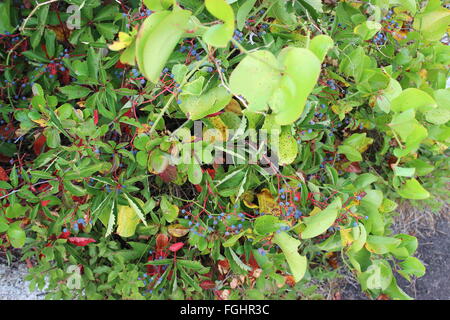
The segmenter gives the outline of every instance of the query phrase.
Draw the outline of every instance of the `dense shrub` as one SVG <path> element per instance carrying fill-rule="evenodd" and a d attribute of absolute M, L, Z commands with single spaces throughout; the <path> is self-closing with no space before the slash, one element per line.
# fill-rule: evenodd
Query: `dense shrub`
<path fill-rule="evenodd" d="M 361 288 L 373 298 L 410 299 L 397 285 L 394 272 L 409 280 L 425 273 L 424 265 L 414 256 L 418 240 L 409 234 L 392 234 L 390 227 L 398 204 L 403 198 L 435 206 L 445 197 L 448 168 L 446 155 L 449 139 L 450 93 L 446 86 L 450 56 L 447 31 L 450 20 L 450 11 L 440 1 L 386 0 L 365 1 L 267 0 L 143 0 L 111 0 L 17 1 L 7 0 L 0 3 L 0 118 L 0 246 L 9 256 L 12 248 L 21 248 L 22 257 L 30 266 L 31 287 L 47 288 L 52 299 L 265 299 L 316 298 L 314 281 L 337 277 L 340 268 L 348 268 L 360 282 Z"/>

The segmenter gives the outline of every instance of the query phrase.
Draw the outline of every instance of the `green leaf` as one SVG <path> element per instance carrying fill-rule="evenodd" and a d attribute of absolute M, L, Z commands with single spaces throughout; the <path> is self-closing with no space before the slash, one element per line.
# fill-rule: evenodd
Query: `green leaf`
<path fill-rule="evenodd" d="M 399 5 L 410 12 L 413 16 L 416 14 L 417 9 L 416 0 L 390 0 L 389 3 L 392 4 L 397 4 Z"/>
<path fill-rule="evenodd" d="M 136 214 L 141 220 L 144 224 L 146 227 L 147 225 L 147 223 L 145 219 L 144 212 L 141 205 L 138 203 L 137 199 L 136 199 L 127 193 L 125 191 L 124 195 L 130 206 L 135 212 Z"/>
<path fill-rule="evenodd" d="M 245 231 L 243 231 L 239 233 L 234 235 L 229 238 L 224 242 L 223 241 L 222 246 L 226 248 L 227 247 L 232 247 L 245 233 Z"/>
<path fill-rule="evenodd" d="M 161 11 L 153 14 L 147 18 L 141 27 L 136 40 L 136 57 L 139 68 L 146 78 L 154 83 L 158 82 L 161 73 L 168 59 L 178 42 L 187 27 L 192 12 L 184 10 L 177 6 L 175 6 L 172 12 Z"/>
<path fill-rule="evenodd" d="M 179 212 L 179 208 L 175 205 L 170 203 L 166 196 L 162 196 L 160 205 L 161 207 L 162 212 L 167 222 L 173 222 L 177 217 Z"/>
<path fill-rule="evenodd" d="M 355 181 L 353 183 L 356 189 L 359 190 L 365 189 L 366 187 L 375 182 L 378 180 L 378 177 L 370 173 L 366 173 L 359 175 Z"/>
<path fill-rule="evenodd" d="M 353 147 L 349 145 L 342 145 L 338 147 L 338 153 L 343 154 L 344 154 L 349 161 L 353 162 L 357 162 L 362 161 L 362 156 L 360 152 Z"/>
<path fill-rule="evenodd" d="M 304 239 L 307 239 L 315 237 L 323 233 L 330 227 L 331 227 L 337 218 L 342 205 L 340 198 L 336 198 L 335 200 L 328 205 L 325 209 L 314 215 L 304 218 L 303 222 L 305 223 L 306 227 L 301 233 L 301 237 Z"/>
<path fill-rule="evenodd" d="M 80 99 L 86 97 L 90 92 L 91 94 L 91 89 L 78 85 L 67 85 L 69 86 L 60 87 L 59 89 L 63 94 L 67 95 L 69 100 L 76 99 Z"/>
<path fill-rule="evenodd" d="M 278 155 L 279 159 L 279 165 L 283 166 L 291 164 L 296 159 L 298 152 L 298 146 L 297 142 L 295 138 L 291 133 L 291 126 L 284 126 L 279 137 Z"/>
<path fill-rule="evenodd" d="M 439 5 L 433 10 L 426 10 L 421 13 L 416 15 L 413 25 L 414 29 L 418 30 L 426 40 L 432 41 L 436 41 L 440 40 L 447 30 L 448 26 L 450 23 L 450 10 L 443 7 Z M 430 0 L 429 4 L 433 2 Z"/>
<path fill-rule="evenodd" d="M 254 111 L 263 111 L 267 109 L 269 99 L 274 91 L 277 87 L 281 78 L 281 74 L 278 69 L 278 62 L 276 58 L 270 51 L 260 50 L 246 56 L 231 73 L 230 80 L 230 89 L 234 94 L 243 96 L 248 103 L 249 110 Z"/>
<path fill-rule="evenodd" d="M 194 162 L 187 165 L 188 167 L 188 176 L 189 180 L 192 184 L 197 185 L 201 182 L 203 175 L 201 167 L 197 162 L 198 161 L 194 161 Z"/>
<path fill-rule="evenodd" d="M 437 104 L 437 107 L 425 113 L 425 116 L 427 121 L 437 125 L 442 125 L 447 123 L 450 119 L 450 88 L 445 89 L 441 89 L 434 92 L 434 97 Z"/>
<path fill-rule="evenodd" d="M 257 218 L 254 223 L 254 228 L 255 232 L 261 235 L 265 235 L 270 233 L 275 232 L 285 225 L 285 223 L 282 223 L 277 217 L 270 215 L 264 215 Z"/>
<path fill-rule="evenodd" d="M 224 21 L 224 24 L 220 24 L 209 27 L 206 31 L 203 36 L 203 40 L 210 45 L 216 47 L 225 47 L 231 39 L 233 35 L 234 29 L 234 12 L 231 6 L 224 0 L 205 0 L 205 5 L 208 11 L 215 17 Z"/>
<path fill-rule="evenodd" d="M 25 232 L 20 226 L 21 222 L 19 221 L 10 225 L 7 231 L 7 235 L 9 240 L 11 244 L 14 248 L 21 248 L 25 244 L 26 236 Z"/>
<path fill-rule="evenodd" d="M 401 241 L 401 240 L 396 238 L 390 237 L 380 236 L 370 235 L 367 237 L 367 241 L 366 246 L 367 250 L 373 253 L 381 254 L 385 254 L 396 248 L 400 245 Z"/>
<path fill-rule="evenodd" d="M 401 93 L 395 98 L 392 101 L 391 106 L 391 110 L 395 112 L 400 112 L 405 111 L 411 109 L 418 110 L 422 112 L 425 112 L 432 109 L 436 107 L 436 103 L 430 95 L 424 91 L 414 88 L 408 88 Z"/>
<path fill-rule="evenodd" d="M 418 247 L 418 241 L 416 237 L 406 234 L 397 234 L 393 237 L 401 240 L 401 241 L 400 245 L 396 248 L 389 251 L 397 258 L 400 259 L 405 259 L 415 253 Z"/>
<path fill-rule="evenodd" d="M 247 0 L 240 6 L 237 12 L 236 17 L 237 29 L 242 30 L 244 26 L 248 16 L 253 8 L 256 2 L 256 0 Z"/>
<path fill-rule="evenodd" d="M 310 42 L 308 47 L 317 57 L 320 61 L 323 61 L 328 51 L 334 46 L 334 42 L 333 39 L 326 35 L 318 35 L 313 38 Z"/>
<path fill-rule="evenodd" d="M 75 196 L 83 196 L 86 194 L 86 190 L 79 186 L 74 184 L 67 180 L 66 180 L 64 181 L 63 182 L 64 188 L 69 192 Z"/>
<path fill-rule="evenodd" d="M 60 147 L 61 144 L 60 133 L 57 129 L 53 128 L 46 128 L 43 133 L 46 138 L 46 143 L 48 147 L 52 148 L 56 148 Z"/>
<path fill-rule="evenodd" d="M 107 237 L 112 233 L 116 220 L 117 210 L 118 212 L 117 205 L 117 201 L 113 199 L 111 206 L 111 210 L 107 212 L 109 212 L 109 216 L 108 221 L 106 225 L 107 227 L 105 235 L 105 237 Z M 103 206 L 106 205 L 107 200 L 111 199 L 112 197 L 112 193 L 111 196 L 105 198 L 105 200 L 97 207 L 102 209 L 106 207 Z M 100 220 L 102 221 L 102 219 L 100 216 Z"/>
<path fill-rule="evenodd" d="M 393 169 L 395 175 L 398 176 L 407 177 L 411 177 L 415 175 L 415 168 L 408 168 L 396 166 Z"/>
<path fill-rule="evenodd" d="M 426 269 L 422 262 L 418 259 L 414 257 L 408 257 L 403 261 L 399 263 L 399 265 L 402 269 L 398 271 L 399 273 L 409 281 L 411 280 L 411 275 L 418 277 L 422 277 L 425 273 Z"/>
<path fill-rule="evenodd" d="M 10 1 L 3 1 L 0 5 L 0 34 L 4 34 L 7 32 L 11 32 L 14 30 L 13 29 L 11 25 L 10 13 L 11 15 L 10 6 Z"/>
<path fill-rule="evenodd" d="M 285 232 L 281 232 L 276 234 L 273 238 L 272 242 L 276 244 L 280 247 L 283 252 L 285 256 L 293 276 L 296 282 L 300 281 L 304 276 L 306 271 L 307 265 L 307 260 L 305 256 L 301 256 L 298 252 L 298 246 L 300 245 L 300 241 L 290 236 Z"/>
<path fill-rule="evenodd" d="M 26 207 L 23 206 L 18 203 L 13 203 L 15 204 L 11 204 L 6 210 L 6 217 L 12 219 L 24 216 L 28 210 L 30 208 L 26 206 Z"/>
<path fill-rule="evenodd" d="M 408 199 L 419 200 L 426 199 L 430 197 L 430 193 L 425 189 L 422 186 L 415 178 L 413 178 L 406 181 L 397 192 L 401 197 Z"/>
<path fill-rule="evenodd" d="M 167 9 L 175 2 L 172 0 L 144 0 L 143 2 L 147 8 L 153 11 L 158 11 Z"/>
<path fill-rule="evenodd" d="M 224 108 L 231 100 L 232 96 L 227 91 L 224 87 L 216 87 L 203 94 L 199 96 L 189 96 L 183 99 L 179 105 L 181 110 L 185 113 L 190 120 L 197 120 L 201 119 L 210 114 L 218 112 Z"/>
<path fill-rule="evenodd" d="M 358 35 L 364 40 L 368 40 L 372 38 L 382 27 L 380 23 L 373 21 L 367 21 L 363 23 L 362 23 L 355 27 L 354 32 L 354 33 Z"/>
<path fill-rule="evenodd" d="M 389 265 L 386 261 L 380 260 L 375 260 L 363 274 L 362 277 L 365 278 L 365 286 L 362 286 L 372 290 L 379 289 L 383 290 L 387 289 L 391 282 L 393 277 L 392 271 Z"/>
<path fill-rule="evenodd" d="M 278 124 L 283 125 L 292 124 L 302 115 L 306 101 L 317 81 L 321 70 L 321 62 L 313 52 L 307 49 L 289 47 L 282 50 L 278 58 L 285 71 L 281 79 L 279 86 L 274 92 L 269 102 L 269 104 L 275 114 L 275 119 Z"/>

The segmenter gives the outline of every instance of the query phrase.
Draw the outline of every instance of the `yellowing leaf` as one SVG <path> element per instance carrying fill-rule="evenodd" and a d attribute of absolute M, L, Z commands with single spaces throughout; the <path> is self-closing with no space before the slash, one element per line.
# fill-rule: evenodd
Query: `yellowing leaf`
<path fill-rule="evenodd" d="M 343 246 L 347 246 L 351 244 L 354 240 L 352 234 L 352 228 L 348 228 L 344 229 L 340 229 L 341 241 L 341 242 Z"/>
<path fill-rule="evenodd" d="M 43 119 L 37 119 L 35 120 L 31 120 L 34 122 L 38 124 L 42 127 L 46 127 L 48 123 L 48 121 Z"/>
<path fill-rule="evenodd" d="M 216 129 L 220 132 L 222 141 L 227 141 L 228 139 L 228 129 L 224 122 L 223 122 L 219 116 L 215 116 L 210 118 L 209 119 L 215 128 Z"/>
<path fill-rule="evenodd" d="M 257 196 L 259 207 L 259 212 L 261 213 L 273 215 L 280 215 L 281 211 L 274 199 L 270 191 L 266 188 L 265 188 L 261 190 L 261 191 Z"/>
<path fill-rule="evenodd" d="M 182 237 L 189 233 L 189 228 L 187 228 L 183 226 L 180 224 L 173 224 L 168 227 L 168 233 L 173 236 L 176 237 Z"/>
<path fill-rule="evenodd" d="M 118 209 L 117 228 L 117 234 L 123 237 L 132 237 L 135 233 L 136 227 L 140 221 L 140 219 L 133 209 L 131 207 L 119 205 Z"/>
<path fill-rule="evenodd" d="M 231 99 L 231 100 L 225 108 L 225 111 L 230 112 L 232 112 L 238 115 L 242 115 L 242 109 L 240 105 L 235 99 Z"/>
<path fill-rule="evenodd" d="M 108 45 L 108 48 L 113 51 L 119 51 L 127 47 L 132 43 L 133 39 L 131 36 L 124 32 L 119 32 L 119 39 L 118 41 L 114 41 L 113 44 Z"/>

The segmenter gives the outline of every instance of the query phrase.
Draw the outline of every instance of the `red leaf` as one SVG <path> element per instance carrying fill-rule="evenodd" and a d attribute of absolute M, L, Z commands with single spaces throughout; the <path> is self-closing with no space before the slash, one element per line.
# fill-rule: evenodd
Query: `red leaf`
<path fill-rule="evenodd" d="M 167 236 L 168 235 L 162 234 L 158 234 L 157 238 L 156 239 L 156 248 L 157 250 L 161 250 L 167 247 L 169 240 Z"/>
<path fill-rule="evenodd" d="M 214 289 L 216 286 L 215 282 L 210 280 L 206 280 L 202 281 L 199 285 L 201 288 L 206 290 L 210 289 Z"/>
<path fill-rule="evenodd" d="M 43 192 L 50 188 L 51 187 L 50 184 L 46 183 L 45 183 L 41 185 L 36 189 L 40 192 Z"/>
<path fill-rule="evenodd" d="M 1 167 L 0 168 L 0 181 L 8 181 L 9 179 L 9 178 L 5 170 Z"/>
<path fill-rule="evenodd" d="M 358 162 L 353 162 L 344 170 L 347 172 L 351 172 L 360 173 L 361 171 L 361 170 L 360 166 Z"/>
<path fill-rule="evenodd" d="M 69 237 L 68 240 L 68 242 L 77 246 L 85 246 L 89 244 L 90 243 L 95 242 L 97 241 L 91 238 L 77 237 Z"/>
<path fill-rule="evenodd" d="M 47 148 L 45 145 L 46 141 L 46 137 L 42 134 L 36 139 L 33 145 L 33 149 L 36 155 L 40 155 L 43 151 L 45 147 L 46 150 Z"/>
<path fill-rule="evenodd" d="M 0 126 L 0 135 L 4 137 L 6 139 L 10 139 L 13 135 L 14 137 L 15 130 L 14 125 L 11 123 L 9 123 L 2 126 Z"/>
<path fill-rule="evenodd" d="M 98 124 L 99 116 L 98 110 L 94 110 L 94 124 L 96 125 Z"/>
<path fill-rule="evenodd" d="M 164 182 L 168 183 L 176 179 L 177 175 L 177 170 L 176 166 L 170 165 L 166 167 L 166 168 L 163 172 L 159 174 L 159 176 Z"/>
<path fill-rule="evenodd" d="M 44 208 L 45 207 L 49 204 L 47 203 L 50 203 L 50 200 L 43 200 L 42 202 L 41 200 L 41 204 Z"/>
<path fill-rule="evenodd" d="M 126 68 L 126 65 L 121 63 L 122 62 L 118 61 L 115 66 L 115 68 L 122 69 Z"/>
<path fill-rule="evenodd" d="M 71 233 L 70 231 L 65 231 L 67 232 L 62 232 L 58 237 L 58 239 L 68 239 Z"/>
<path fill-rule="evenodd" d="M 177 242 L 179 243 L 172 244 L 169 248 L 170 251 L 175 252 L 179 251 L 184 245 L 184 243 L 182 242 Z"/>
<path fill-rule="evenodd" d="M 215 169 L 209 168 L 207 168 L 206 171 L 210 176 L 213 180 L 215 177 L 216 172 Z"/>

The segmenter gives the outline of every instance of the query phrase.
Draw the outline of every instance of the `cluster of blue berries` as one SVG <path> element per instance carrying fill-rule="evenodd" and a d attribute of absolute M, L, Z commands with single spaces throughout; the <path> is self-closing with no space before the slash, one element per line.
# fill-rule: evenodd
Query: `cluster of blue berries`
<path fill-rule="evenodd" d="M 386 43 L 387 39 L 386 35 L 384 33 L 380 32 L 378 32 L 374 37 L 372 40 L 372 42 L 378 45 L 382 45 Z"/>
<path fill-rule="evenodd" d="M 242 32 L 236 29 L 234 32 L 233 39 L 234 39 L 239 42 L 242 42 L 244 40 L 244 36 Z"/>

